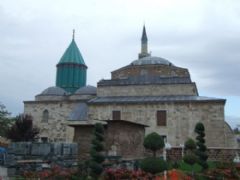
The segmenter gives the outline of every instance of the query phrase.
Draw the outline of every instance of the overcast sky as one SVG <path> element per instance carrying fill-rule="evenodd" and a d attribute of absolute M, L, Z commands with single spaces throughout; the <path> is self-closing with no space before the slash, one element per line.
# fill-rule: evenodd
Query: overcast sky
<path fill-rule="evenodd" d="M 56 65 L 71 41 L 73 28 L 76 32 L 75 39 L 88 67 L 88 84 L 95 86 L 100 79 L 110 79 L 110 72 L 127 64 L 136 59 L 140 49 L 140 42 L 142 27 L 145 21 L 149 43 L 149 48 L 153 55 L 162 57 L 167 59 L 177 66 L 188 68 L 191 74 L 192 80 L 197 83 L 200 95 L 213 97 L 226 98 L 227 102 L 225 110 L 226 120 L 233 126 L 240 123 L 239 109 L 240 105 L 240 85 L 239 81 L 240 73 L 240 0 L 234 0 L 107 0 L 8 0 L 0 0 L 0 9 L 0 100 L 14 115 L 23 112 L 23 100 L 33 100 L 35 95 L 41 92 L 48 87 L 55 85 Z"/>

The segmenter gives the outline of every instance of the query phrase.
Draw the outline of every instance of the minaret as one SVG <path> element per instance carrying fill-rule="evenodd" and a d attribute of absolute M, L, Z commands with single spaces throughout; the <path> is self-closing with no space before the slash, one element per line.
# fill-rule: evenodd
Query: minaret
<path fill-rule="evenodd" d="M 86 82 L 87 74 L 86 76 L 87 67 L 81 54 L 75 42 L 75 32 L 73 29 L 72 41 L 69 46 L 64 53 L 59 62 L 57 65 L 56 86 L 59 87 L 63 88 L 65 90 L 70 93 L 74 93 L 75 91 L 81 87 L 82 87 L 86 86 Z"/>
<path fill-rule="evenodd" d="M 139 53 L 139 59 L 147 56 L 151 56 L 150 55 L 148 52 L 148 41 L 146 31 L 145 26 L 144 24 L 143 29 L 141 41 L 141 53 Z"/>

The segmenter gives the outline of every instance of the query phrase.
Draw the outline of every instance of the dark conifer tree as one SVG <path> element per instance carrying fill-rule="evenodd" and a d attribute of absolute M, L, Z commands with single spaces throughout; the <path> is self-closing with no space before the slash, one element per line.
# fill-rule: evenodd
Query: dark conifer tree
<path fill-rule="evenodd" d="M 101 123 L 97 123 L 95 124 L 94 133 L 94 137 L 92 141 L 92 145 L 90 154 L 91 156 L 91 160 L 90 164 L 91 172 L 92 176 L 96 177 L 100 175 L 102 173 L 103 169 L 102 164 L 105 159 L 103 152 L 104 148 L 103 144 L 104 138 L 104 128 L 102 124 Z"/>
<path fill-rule="evenodd" d="M 203 124 L 203 123 L 200 122 L 196 124 L 194 132 L 197 133 L 196 142 L 197 147 L 196 152 L 196 156 L 197 154 L 198 160 L 199 162 L 198 163 L 204 168 L 202 169 L 207 169 L 208 167 L 207 161 L 208 157 L 207 152 L 207 148 L 205 144 L 205 128 Z"/>

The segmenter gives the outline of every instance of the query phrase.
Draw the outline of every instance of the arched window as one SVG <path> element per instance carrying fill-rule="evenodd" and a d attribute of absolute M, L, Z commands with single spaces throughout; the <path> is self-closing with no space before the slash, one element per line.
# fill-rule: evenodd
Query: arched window
<path fill-rule="evenodd" d="M 48 122 L 49 117 L 49 113 L 48 110 L 45 110 L 43 111 L 42 122 Z"/>

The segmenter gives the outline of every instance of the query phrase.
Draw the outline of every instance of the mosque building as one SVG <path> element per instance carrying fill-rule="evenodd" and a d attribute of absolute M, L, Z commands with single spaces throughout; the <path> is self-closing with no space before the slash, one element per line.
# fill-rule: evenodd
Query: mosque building
<path fill-rule="evenodd" d="M 196 83 L 192 81 L 188 69 L 180 67 L 169 61 L 160 57 L 152 56 L 148 51 L 148 40 L 146 30 L 144 25 L 141 40 L 141 51 L 138 55 L 138 59 L 134 60 L 127 65 L 111 72 L 111 79 L 105 80 L 101 80 L 97 83 L 97 87 L 91 86 L 86 86 L 87 71 L 87 67 L 83 58 L 77 46 L 73 35 L 72 41 L 57 65 L 56 86 L 50 87 L 38 94 L 33 101 L 24 101 L 24 112 L 32 115 L 35 125 L 40 128 L 40 140 L 45 141 L 57 142 L 61 141 L 66 142 L 76 141 L 82 143 L 90 133 L 85 130 L 96 122 L 101 122 L 109 127 L 116 122 L 129 124 L 126 133 L 130 131 L 133 123 L 139 130 L 132 129 L 132 131 L 138 131 L 138 135 L 143 134 L 141 128 L 144 127 L 144 133 L 158 132 L 170 145 L 177 147 L 184 143 L 188 138 L 195 138 L 194 129 L 197 122 L 201 122 L 205 125 L 206 137 L 206 143 L 208 147 L 235 147 L 234 135 L 229 125 L 225 122 L 224 113 L 225 99 L 199 96 Z M 121 142 L 114 142 L 114 136 L 116 136 L 115 140 L 122 138 L 122 142 L 127 142 L 128 137 L 117 134 L 112 129 L 112 140 L 108 147 L 121 148 Z M 120 126 L 114 126 L 117 130 Z M 125 126 L 121 126 L 124 130 Z M 133 139 L 132 142 L 137 141 Z"/>

